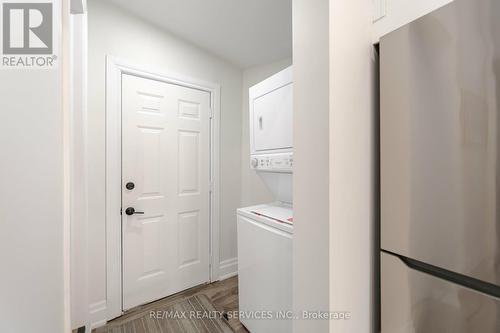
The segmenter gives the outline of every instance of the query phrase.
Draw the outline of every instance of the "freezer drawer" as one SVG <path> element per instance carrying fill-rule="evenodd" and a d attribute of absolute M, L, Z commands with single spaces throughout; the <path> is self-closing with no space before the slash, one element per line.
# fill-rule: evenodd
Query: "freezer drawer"
<path fill-rule="evenodd" d="M 380 43 L 381 93 L 381 241 L 383 249 L 487 282 L 500 285 L 500 216 L 499 211 L 500 185 L 500 86 L 500 24 L 497 16 L 500 11 L 500 0 L 457 0 L 444 7 L 409 24 L 383 37 Z"/>
<path fill-rule="evenodd" d="M 474 291 L 430 275 L 411 269 L 397 257 L 386 253 L 381 253 L 381 315 L 382 333 L 495 333 L 500 332 L 500 300 Z"/>

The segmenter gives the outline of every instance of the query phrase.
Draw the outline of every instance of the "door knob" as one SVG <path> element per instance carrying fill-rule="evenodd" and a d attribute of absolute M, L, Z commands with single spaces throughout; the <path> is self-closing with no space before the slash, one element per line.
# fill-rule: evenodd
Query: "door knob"
<path fill-rule="evenodd" d="M 126 189 L 131 190 L 133 190 L 135 188 L 135 184 L 132 182 L 128 182 L 126 185 Z"/>
<path fill-rule="evenodd" d="M 126 215 L 127 215 L 131 216 L 129 215 L 140 214 L 144 214 L 144 212 L 139 212 L 134 209 L 136 208 L 131 207 L 127 207 L 125 211 Z"/>

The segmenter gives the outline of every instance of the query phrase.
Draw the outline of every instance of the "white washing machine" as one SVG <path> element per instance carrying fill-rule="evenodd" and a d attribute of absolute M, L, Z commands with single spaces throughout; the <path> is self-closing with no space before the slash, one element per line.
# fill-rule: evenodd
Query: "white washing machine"
<path fill-rule="evenodd" d="M 293 294 L 292 277 L 293 224 L 293 211 L 290 205 L 282 203 L 275 203 L 237 209 L 238 244 L 239 298 L 240 321 L 251 333 L 292 333 L 292 298 Z"/>
<path fill-rule="evenodd" d="M 293 250 L 292 168 L 293 164 L 292 125 L 293 113 L 292 105 L 293 91 L 292 68 L 290 67 L 253 86 L 249 91 L 250 139 L 251 166 L 273 194 L 276 202 L 272 203 L 237 209 L 239 296 L 240 321 L 252 333 L 290 333 L 293 329 L 292 313 L 293 307 L 293 280 L 292 276 Z"/>

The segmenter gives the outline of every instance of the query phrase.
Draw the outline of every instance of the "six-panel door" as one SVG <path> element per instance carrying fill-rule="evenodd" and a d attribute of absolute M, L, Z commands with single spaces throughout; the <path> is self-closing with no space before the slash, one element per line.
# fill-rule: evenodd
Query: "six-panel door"
<path fill-rule="evenodd" d="M 210 125 L 209 121 L 210 103 L 210 94 L 203 91 L 129 75 L 122 75 L 122 214 L 123 260 L 123 306 L 125 310 L 209 281 L 209 235 Z M 134 208 L 136 213 L 128 216 L 124 211 L 130 207 Z M 134 189 L 126 189 L 129 182 L 134 182 Z"/>

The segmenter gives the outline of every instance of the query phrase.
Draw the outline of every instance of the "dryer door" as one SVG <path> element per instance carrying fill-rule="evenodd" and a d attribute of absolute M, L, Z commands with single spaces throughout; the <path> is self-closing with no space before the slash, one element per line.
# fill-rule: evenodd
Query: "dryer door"
<path fill-rule="evenodd" d="M 292 93 L 292 82 L 282 87 L 258 97 L 253 100 L 253 116 L 254 146 L 255 152 L 265 152 L 271 150 L 292 148 L 293 144 L 292 137 L 293 106 Z"/>

